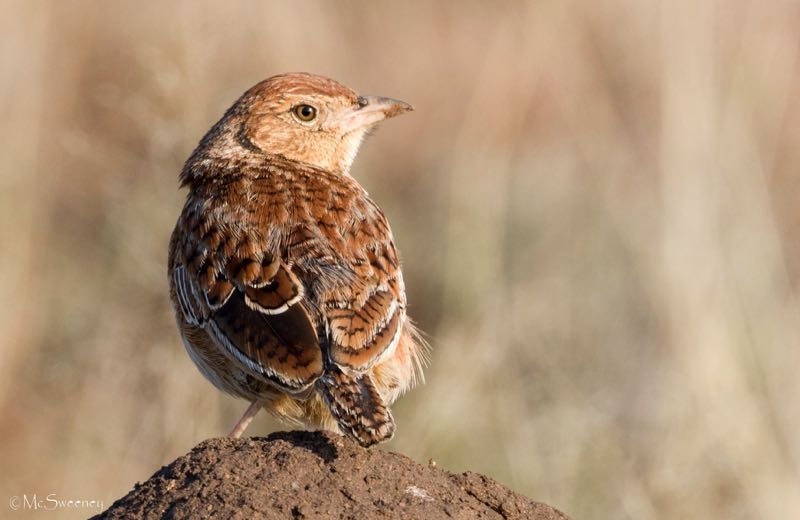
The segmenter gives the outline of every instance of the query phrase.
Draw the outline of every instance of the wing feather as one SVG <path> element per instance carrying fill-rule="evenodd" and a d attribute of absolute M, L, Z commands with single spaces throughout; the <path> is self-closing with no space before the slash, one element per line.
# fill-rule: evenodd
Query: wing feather
<path fill-rule="evenodd" d="M 305 294 L 303 283 L 293 271 L 292 266 L 266 249 L 266 244 L 251 233 L 210 221 L 206 220 L 198 222 L 188 218 L 182 229 L 190 231 L 176 246 L 173 272 L 176 300 L 186 323 L 204 328 L 227 357 L 251 375 L 293 393 L 309 387 L 323 372 L 322 352 L 317 335 L 317 327 L 306 306 L 301 303 Z"/>
<path fill-rule="evenodd" d="M 406 323 L 404 286 L 392 235 L 384 214 L 355 181 L 319 171 L 308 172 L 271 169 L 269 175 L 249 177 L 228 183 L 220 204 L 210 207 L 205 203 L 185 208 L 174 266 L 177 301 L 187 323 L 202 325 L 227 355 L 249 373 L 292 391 L 307 387 L 324 373 L 327 361 L 356 378 L 395 352 Z"/>

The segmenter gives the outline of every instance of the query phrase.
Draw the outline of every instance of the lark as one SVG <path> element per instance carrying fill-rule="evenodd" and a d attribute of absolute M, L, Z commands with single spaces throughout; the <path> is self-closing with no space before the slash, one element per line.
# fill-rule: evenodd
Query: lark
<path fill-rule="evenodd" d="M 303 72 L 270 77 L 245 92 L 201 140 L 181 171 L 179 183 L 189 191 L 170 242 L 168 268 L 171 298 L 185 349 L 202 374 L 218 389 L 252 403 L 229 435 L 239 437 L 260 409 L 305 427 L 337 431 L 351 437 L 366 447 L 392 438 L 396 427 L 389 405 L 419 381 L 426 347 L 406 313 L 406 297 L 397 249 L 385 214 L 349 172 L 363 138 L 380 121 L 413 110 L 409 104 L 391 98 L 361 95 L 331 79 Z"/>

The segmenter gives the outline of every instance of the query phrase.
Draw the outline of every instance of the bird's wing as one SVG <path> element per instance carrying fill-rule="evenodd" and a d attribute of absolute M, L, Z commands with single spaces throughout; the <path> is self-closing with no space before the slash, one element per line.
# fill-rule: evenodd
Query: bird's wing
<path fill-rule="evenodd" d="M 364 372 L 385 357 L 391 355 L 399 340 L 405 318 L 405 295 L 397 253 L 387 221 L 381 210 L 367 198 L 364 198 L 362 211 L 355 213 L 361 217 L 352 220 L 350 225 L 344 228 L 343 237 L 347 245 L 344 260 L 351 275 L 347 284 L 331 284 L 322 296 L 323 310 L 327 323 L 329 348 L 331 360 L 340 366 L 358 372 Z"/>
<path fill-rule="evenodd" d="M 337 213 L 332 211 L 297 226 L 289 235 L 289 250 L 296 261 L 324 327 L 324 342 L 329 360 L 325 373 L 316 383 L 342 432 L 349 434 L 365 447 L 392 438 L 395 427 L 389 408 L 372 380 L 369 369 L 392 352 L 399 340 L 405 317 L 405 302 L 402 279 L 390 231 L 382 212 L 365 197 L 352 200 L 348 210 L 340 215 L 349 215 L 347 222 L 337 221 Z M 345 207 L 344 201 L 334 201 L 334 207 Z"/>
<path fill-rule="evenodd" d="M 176 298 L 185 321 L 191 325 L 202 326 L 231 359 L 248 372 L 291 392 L 298 392 L 310 386 L 323 372 L 322 354 L 313 321 L 303 304 L 304 288 L 291 266 L 269 251 L 261 238 L 243 228 L 220 219 L 215 220 L 212 212 L 186 211 L 179 225 L 180 235 L 174 239 L 172 269 Z"/>

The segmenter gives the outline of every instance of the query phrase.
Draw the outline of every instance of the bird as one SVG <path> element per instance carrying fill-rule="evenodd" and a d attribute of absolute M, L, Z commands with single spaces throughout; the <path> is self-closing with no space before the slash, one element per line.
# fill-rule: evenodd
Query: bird
<path fill-rule="evenodd" d="M 308 73 L 287 73 L 268 78 L 244 92 L 204 136 L 184 164 L 179 176 L 180 186 L 189 190 L 170 240 L 168 262 L 169 291 L 178 326 L 187 353 L 202 374 L 219 390 L 251 403 L 228 435 L 239 438 L 261 408 L 285 421 L 308 428 L 336 431 L 367 447 L 393 438 L 396 427 L 390 407 L 400 395 L 422 381 L 428 345 L 408 316 L 405 289 L 397 248 L 386 215 L 349 172 L 364 137 L 381 121 L 414 110 L 409 103 L 386 97 L 361 95 L 335 80 Z"/>

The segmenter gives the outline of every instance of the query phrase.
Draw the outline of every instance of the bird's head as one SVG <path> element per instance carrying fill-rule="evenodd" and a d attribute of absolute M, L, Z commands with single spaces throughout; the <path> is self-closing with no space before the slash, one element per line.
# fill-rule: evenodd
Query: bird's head
<path fill-rule="evenodd" d="M 288 160 L 306 163 L 332 172 L 347 174 L 363 138 L 378 122 L 413 109 L 409 104 L 391 98 L 359 95 L 351 89 L 331 79 L 306 73 L 291 73 L 272 77 L 259 83 L 246 92 L 202 141 L 195 154 L 202 151 L 205 157 L 219 154 L 224 158 L 244 154 L 263 154 L 283 157 Z"/>

